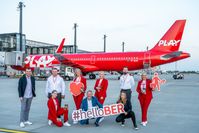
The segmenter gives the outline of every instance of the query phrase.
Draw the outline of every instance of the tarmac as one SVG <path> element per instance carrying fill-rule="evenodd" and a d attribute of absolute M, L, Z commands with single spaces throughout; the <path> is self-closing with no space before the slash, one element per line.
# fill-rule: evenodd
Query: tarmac
<path fill-rule="evenodd" d="M 18 83 L 18 79 L 13 79 L 1 78 L 0 81 L 0 132 L 25 133 L 23 132 L 46 133 L 61 133 L 65 132 L 80 133 L 103 133 L 107 132 L 114 133 L 129 133 L 133 132 L 142 133 L 157 133 L 155 132 L 164 133 L 199 133 L 199 75 L 193 74 L 185 74 L 185 79 L 181 80 L 174 80 L 170 74 L 166 75 L 166 74 L 159 77 L 167 79 L 167 83 L 162 86 L 160 92 L 155 91 L 153 94 L 154 97 L 148 111 L 148 125 L 144 127 L 140 125 L 141 119 L 141 112 L 139 102 L 137 98 L 137 92 L 133 89 L 132 98 L 132 102 L 133 110 L 135 113 L 139 130 L 135 131 L 132 126 L 132 123 L 130 119 L 126 120 L 125 126 L 123 127 L 119 124 L 115 122 L 116 116 L 110 116 L 106 117 L 99 127 L 95 127 L 94 120 L 91 120 L 89 125 L 83 126 L 79 124 L 75 125 L 72 124 L 72 120 L 71 113 L 75 108 L 72 96 L 68 89 L 69 81 L 66 81 L 66 98 L 62 102 L 62 104 L 67 103 L 69 104 L 69 122 L 73 125 L 70 127 L 63 127 L 59 128 L 53 125 L 49 126 L 47 123 L 47 98 L 45 94 L 45 89 L 46 81 L 36 81 L 36 91 L 37 97 L 33 99 L 30 114 L 30 120 L 34 124 L 23 128 L 19 128 L 20 101 L 19 102 L 17 87 Z M 109 85 L 107 93 L 107 98 L 104 105 L 115 103 L 118 98 L 120 89 L 119 86 L 119 82 L 116 77 L 112 76 L 108 77 L 109 81 Z M 87 80 L 88 89 L 93 90 L 95 80 Z M 139 78 L 139 76 L 135 76 L 136 85 Z"/>

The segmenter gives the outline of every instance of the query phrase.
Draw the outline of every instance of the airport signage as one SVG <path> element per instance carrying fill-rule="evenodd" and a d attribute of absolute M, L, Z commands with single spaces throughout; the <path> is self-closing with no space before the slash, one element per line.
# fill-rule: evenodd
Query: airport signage
<path fill-rule="evenodd" d="M 73 111 L 72 116 L 73 121 L 78 121 L 88 119 L 102 117 L 114 115 L 120 114 L 125 112 L 124 109 L 124 105 L 122 103 L 118 103 L 118 104 L 107 105 L 102 108 L 94 107 L 90 110 L 86 111 L 81 110 L 83 109 L 75 110 Z"/>

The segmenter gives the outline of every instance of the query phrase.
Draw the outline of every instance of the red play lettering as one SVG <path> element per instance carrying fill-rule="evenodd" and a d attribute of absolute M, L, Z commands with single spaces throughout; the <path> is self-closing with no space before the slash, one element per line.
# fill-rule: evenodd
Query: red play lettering
<path fill-rule="evenodd" d="M 107 106 L 105 106 L 104 109 L 105 115 L 110 115 L 111 113 L 111 111 L 109 107 Z"/>
<path fill-rule="evenodd" d="M 125 112 L 124 109 L 124 105 L 120 103 L 121 104 L 117 104 L 118 112 L 119 113 L 124 113 Z"/>
<path fill-rule="evenodd" d="M 115 104 L 111 106 L 112 114 L 112 115 L 117 114 L 116 105 Z"/>

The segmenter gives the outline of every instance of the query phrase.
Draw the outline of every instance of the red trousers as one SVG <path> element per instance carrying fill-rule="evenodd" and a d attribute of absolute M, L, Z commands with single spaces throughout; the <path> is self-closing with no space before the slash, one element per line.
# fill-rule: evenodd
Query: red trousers
<path fill-rule="evenodd" d="M 106 97 L 100 96 L 99 94 L 95 93 L 95 96 L 99 102 L 99 103 L 103 105 Z M 103 97 L 103 99 L 100 98 Z"/>
<path fill-rule="evenodd" d="M 147 116 L 148 108 L 150 104 L 151 100 L 151 98 L 141 97 L 139 99 L 142 113 L 142 122 L 148 121 L 147 120 Z"/>
<path fill-rule="evenodd" d="M 81 105 L 84 95 L 84 93 L 81 93 L 81 94 L 77 96 L 73 96 L 74 101 L 76 106 L 76 108 L 78 111 L 81 107 Z"/>
<path fill-rule="evenodd" d="M 59 116 L 63 115 L 64 117 L 64 122 L 67 122 L 68 120 L 68 110 L 63 108 L 60 108 L 57 112 L 57 116 Z M 60 120 L 59 122 L 56 118 L 56 120 L 52 120 L 52 121 L 56 126 L 61 127 L 63 126 L 63 124 Z"/>

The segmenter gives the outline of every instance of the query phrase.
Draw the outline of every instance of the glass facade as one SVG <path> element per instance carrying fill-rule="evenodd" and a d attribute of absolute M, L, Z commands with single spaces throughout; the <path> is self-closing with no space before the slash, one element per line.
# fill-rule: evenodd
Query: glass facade
<path fill-rule="evenodd" d="M 36 41 L 28 40 L 26 40 L 26 52 L 28 55 L 31 54 L 54 54 L 56 50 L 58 47 L 57 45 L 45 43 Z M 68 46 L 64 46 L 62 52 L 63 53 L 73 53 L 73 45 L 66 45 Z"/>
<path fill-rule="evenodd" d="M 26 39 L 26 37 L 23 33 L 22 40 L 22 49 L 26 54 L 27 55 L 34 54 L 54 54 L 58 46 L 58 45 L 51 44 L 37 41 L 30 40 Z M 6 52 L 19 51 L 20 51 L 20 34 L 18 33 L 7 33 L 3 34 L 0 34 L 0 51 Z M 74 50 L 74 46 L 72 45 L 65 45 L 63 48 L 62 53 L 66 53 L 69 54 L 73 53 Z M 81 50 L 77 49 L 77 52 L 80 53 L 87 53 L 88 51 Z"/>
<path fill-rule="evenodd" d="M 0 34 L 0 51 L 8 52 L 15 51 L 20 51 L 20 34 L 18 33 L 10 33 L 6 34 Z M 26 38 L 24 34 L 22 36 L 22 50 L 25 51 L 25 42 Z"/>

